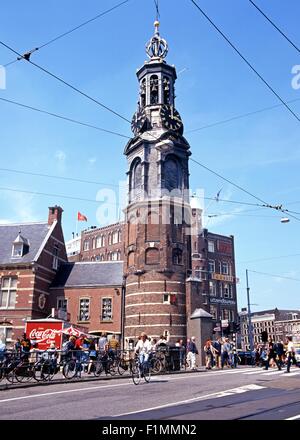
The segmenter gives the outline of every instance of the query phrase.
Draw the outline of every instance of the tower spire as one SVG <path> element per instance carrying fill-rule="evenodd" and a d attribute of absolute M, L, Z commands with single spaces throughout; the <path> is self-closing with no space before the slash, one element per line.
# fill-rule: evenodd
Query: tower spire
<path fill-rule="evenodd" d="M 168 50 L 168 45 L 165 39 L 164 39 L 160 36 L 159 29 L 160 22 L 156 19 L 154 23 L 155 30 L 154 35 L 147 44 L 146 47 L 146 52 L 150 60 L 161 60 L 167 56 Z"/>

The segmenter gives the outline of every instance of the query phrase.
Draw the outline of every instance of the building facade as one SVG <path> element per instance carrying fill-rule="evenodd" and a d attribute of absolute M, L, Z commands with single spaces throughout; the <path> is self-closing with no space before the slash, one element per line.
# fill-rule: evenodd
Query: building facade
<path fill-rule="evenodd" d="M 266 332 L 268 338 L 270 338 L 274 341 L 280 340 L 284 341 L 286 336 L 300 336 L 300 330 L 299 326 L 300 310 L 281 310 L 276 308 L 274 309 L 251 313 L 251 319 L 253 331 L 253 341 L 254 345 L 262 343 L 262 332 Z M 241 344 L 241 348 L 245 350 L 249 348 L 248 319 L 248 315 L 246 311 L 240 313 Z"/>
<path fill-rule="evenodd" d="M 24 331 L 26 319 L 37 319 L 47 317 L 51 312 L 51 306 L 49 288 L 55 277 L 60 264 L 67 261 L 64 239 L 61 224 L 62 210 L 59 206 L 49 207 L 48 222 L 0 225 L 0 273 L 1 279 L 0 302 L 0 339 L 4 340 L 8 345 L 20 337 Z"/>

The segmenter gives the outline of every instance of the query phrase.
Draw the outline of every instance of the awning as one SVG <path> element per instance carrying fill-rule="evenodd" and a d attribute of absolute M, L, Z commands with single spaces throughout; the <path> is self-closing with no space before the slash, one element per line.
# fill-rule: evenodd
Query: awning
<path fill-rule="evenodd" d="M 121 335 L 121 332 L 115 331 L 106 330 L 105 328 L 105 330 L 101 330 L 97 329 L 99 330 L 92 330 L 87 333 L 89 334 L 93 334 L 95 335 L 101 333 L 112 334 Z"/>

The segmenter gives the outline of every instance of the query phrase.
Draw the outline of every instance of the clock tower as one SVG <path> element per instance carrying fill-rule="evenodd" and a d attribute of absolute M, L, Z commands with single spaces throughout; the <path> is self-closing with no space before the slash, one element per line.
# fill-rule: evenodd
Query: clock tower
<path fill-rule="evenodd" d="M 127 144 L 124 151 L 128 164 L 128 204 L 125 210 L 125 242 L 124 275 L 126 287 L 125 292 L 125 339 L 135 338 L 143 331 L 153 338 L 158 338 L 163 334 L 170 338 L 174 343 L 177 338 L 186 338 L 186 280 L 189 276 L 191 267 L 190 235 L 189 175 L 188 162 L 191 147 L 183 136 L 184 127 L 179 113 L 175 107 L 175 82 L 177 77 L 175 67 L 166 63 L 165 58 L 168 52 L 167 42 L 159 35 L 159 21 L 155 21 L 155 34 L 146 46 L 146 52 L 149 58 L 137 72 L 139 84 L 139 98 L 137 108 L 132 120 L 132 129 L 134 136 Z"/>

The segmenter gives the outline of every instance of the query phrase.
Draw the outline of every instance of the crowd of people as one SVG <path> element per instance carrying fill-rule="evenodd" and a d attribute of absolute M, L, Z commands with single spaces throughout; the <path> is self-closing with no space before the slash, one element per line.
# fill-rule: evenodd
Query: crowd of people
<path fill-rule="evenodd" d="M 62 356 L 75 355 L 76 359 L 81 362 L 86 364 L 88 374 L 90 374 L 93 362 L 97 359 L 98 353 L 105 355 L 114 360 L 121 345 L 114 334 L 108 339 L 104 332 L 98 339 L 83 334 L 79 337 L 71 336 L 63 344 L 60 350 L 56 348 L 53 341 L 45 352 L 52 358 L 57 358 L 60 362 Z M 197 370 L 196 357 L 199 353 L 195 337 L 188 338 L 185 344 L 183 339 L 178 339 L 176 343 L 172 343 L 162 334 L 159 339 L 149 337 L 144 333 L 141 334 L 137 341 L 125 339 L 125 350 L 131 350 L 148 358 L 149 354 L 159 351 L 165 351 L 172 352 L 172 349 L 178 353 L 177 359 L 179 362 L 179 369 L 187 368 L 191 370 Z M 270 338 L 266 344 L 258 344 L 253 354 L 253 359 L 256 365 L 263 367 L 266 371 L 270 367 L 277 367 L 279 371 L 286 365 L 286 372 L 289 372 L 292 364 L 297 364 L 295 356 L 295 346 L 291 337 L 288 337 L 285 342 L 279 340 L 275 342 Z M 235 345 L 228 337 L 220 337 L 214 340 L 208 339 L 202 348 L 205 356 L 205 367 L 208 371 L 214 368 L 221 369 L 225 367 L 232 368 L 236 368 L 240 361 L 239 355 Z M 14 346 L 15 352 L 19 354 L 22 359 L 28 360 L 34 362 L 39 352 L 38 342 L 33 339 L 29 339 L 25 332 L 22 339 L 17 339 Z M 4 343 L 0 339 L 0 360 L 4 355 L 6 348 Z"/>

